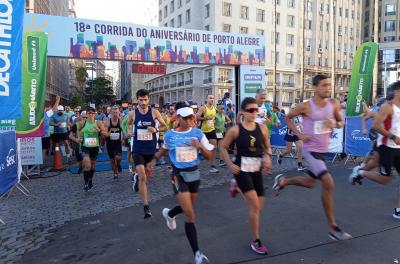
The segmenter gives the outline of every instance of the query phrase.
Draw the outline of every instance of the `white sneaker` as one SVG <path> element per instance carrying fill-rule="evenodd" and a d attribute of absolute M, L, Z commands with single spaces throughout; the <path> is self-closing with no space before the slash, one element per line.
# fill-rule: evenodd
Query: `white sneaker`
<path fill-rule="evenodd" d="M 132 173 L 134 171 L 132 169 L 132 165 L 129 165 L 129 172 Z"/>
<path fill-rule="evenodd" d="M 358 165 L 353 168 L 352 172 L 349 177 L 349 183 L 353 185 L 355 185 L 355 184 L 359 179 L 360 181 L 360 175 L 359 177 L 358 172 L 361 167 L 362 166 Z"/>
<path fill-rule="evenodd" d="M 211 166 L 210 170 L 209 171 L 209 172 L 214 173 L 219 173 L 219 171 L 215 166 Z"/>
<path fill-rule="evenodd" d="M 166 221 L 167 227 L 171 230 L 175 230 L 176 228 L 176 222 L 175 218 L 176 217 L 172 218 L 168 215 L 168 213 L 170 210 L 169 208 L 165 208 L 162 210 L 162 214 Z"/>
<path fill-rule="evenodd" d="M 195 255 L 195 262 L 196 264 L 200 264 L 209 263 L 209 261 L 207 257 L 202 253 L 199 251 L 197 251 Z"/>

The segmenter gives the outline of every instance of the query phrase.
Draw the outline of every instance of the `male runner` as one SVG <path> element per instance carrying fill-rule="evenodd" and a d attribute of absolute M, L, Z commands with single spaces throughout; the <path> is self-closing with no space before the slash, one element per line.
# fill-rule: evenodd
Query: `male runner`
<path fill-rule="evenodd" d="M 127 125 L 127 130 L 128 136 L 133 136 L 132 156 L 138 177 L 135 177 L 133 183 L 135 191 L 139 191 L 144 207 L 144 218 L 146 219 L 152 216 L 148 203 L 147 184 L 147 176 L 151 175 L 152 171 L 147 165 L 153 159 L 156 149 L 157 139 L 155 133 L 158 131 L 155 126 L 155 120 L 158 120 L 160 124 L 160 129 L 164 129 L 166 125 L 159 111 L 152 109 L 149 105 L 149 90 L 141 89 L 137 91 L 136 96 L 139 103 L 139 107 L 130 113 Z M 134 125 L 133 134 L 132 131 L 132 125 Z"/>
<path fill-rule="evenodd" d="M 70 146 L 68 138 L 68 134 L 69 120 L 67 113 L 64 112 L 64 107 L 60 104 L 57 108 L 57 114 L 54 114 L 51 118 L 50 126 L 51 125 L 55 126 L 54 127 L 54 139 L 56 147 L 62 145 L 60 144 L 64 142 L 66 155 L 69 156 L 71 152 L 70 150 Z"/>
<path fill-rule="evenodd" d="M 75 155 L 76 157 L 78 169 L 78 174 L 80 175 L 83 169 L 83 165 L 82 164 L 83 158 L 81 148 L 82 147 L 81 143 L 81 139 L 79 131 L 80 131 L 80 126 L 86 121 L 87 115 L 86 111 L 82 111 L 82 112 L 79 117 L 75 120 L 70 132 L 69 137 L 69 138 L 74 144 Z"/>
<path fill-rule="evenodd" d="M 120 112 L 118 105 L 113 105 L 111 112 L 111 118 L 104 122 L 105 130 L 107 131 L 106 138 L 107 151 L 110 159 L 111 164 L 114 174 L 114 179 L 118 179 L 118 173 L 122 171 L 121 163 L 122 145 L 122 132 L 121 121 L 119 117 Z"/>
<path fill-rule="evenodd" d="M 291 111 L 286 117 L 287 126 L 303 141 L 303 155 L 309 166 L 308 177 L 301 176 L 289 178 L 285 178 L 280 175 L 276 176 L 273 188 L 277 192 L 289 185 L 294 185 L 309 188 L 315 187 L 316 180 L 320 180 L 322 185 L 322 202 L 330 228 L 329 237 L 335 240 L 343 240 L 350 239 L 352 236 L 340 229 L 336 221 L 334 213 L 334 201 L 333 197 L 334 185 L 334 181 L 324 161 L 329 145 L 329 140 L 333 129 L 343 127 L 343 118 L 340 113 L 341 109 L 340 104 L 337 100 L 329 98 L 331 94 L 331 83 L 329 77 L 325 75 L 320 74 L 313 77 L 313 86 L 315 94 L 308 102 L 302 103 Z M 303 116 L 303 130 L 301 133 L 292 120 L 295 116 Z"/>

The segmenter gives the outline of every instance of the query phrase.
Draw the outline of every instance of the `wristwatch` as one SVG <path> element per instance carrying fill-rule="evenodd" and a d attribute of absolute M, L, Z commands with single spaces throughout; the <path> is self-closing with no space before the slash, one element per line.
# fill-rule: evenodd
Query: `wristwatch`
<path fill-rule="evenodd" d="M 396 135 L 392 134 L 391 133 L 389 137 L 391 140 L 395 140 L 396 139 Z"/>

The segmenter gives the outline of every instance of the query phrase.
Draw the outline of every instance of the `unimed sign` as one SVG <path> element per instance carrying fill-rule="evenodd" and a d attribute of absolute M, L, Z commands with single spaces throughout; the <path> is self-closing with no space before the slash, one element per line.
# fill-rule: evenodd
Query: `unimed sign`
<path fill-rule="evenodd" d="M 133 64 L 132 69 L 132 73 L 145 74 L 166 74 L 166 66 L 164 65 L 155 65 L 137 64 Z"/>

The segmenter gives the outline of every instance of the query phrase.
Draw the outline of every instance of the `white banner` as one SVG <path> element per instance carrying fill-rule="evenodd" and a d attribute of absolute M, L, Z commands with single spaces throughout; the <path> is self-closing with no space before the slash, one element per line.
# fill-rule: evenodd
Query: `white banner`
<path fill-rule="evenodd" d="M 329 147 L 329 153 L 342 153 L 343 151 L 344 133 L 344 129 L 342 128 L 340 129 L 334 129 L 330 138 Z"/>
<path fill-rule="evenodd" d="M 20 152 L 18 153 L 21 159 L 21 165 L 25 166 L 26 165 L 34 165 L 43 164 L 42 149 L 42 145 L 41 138 L 39 137 L 36 137 L 32 138 L 19 138 L 18 140 L 20 144 Z"/>

